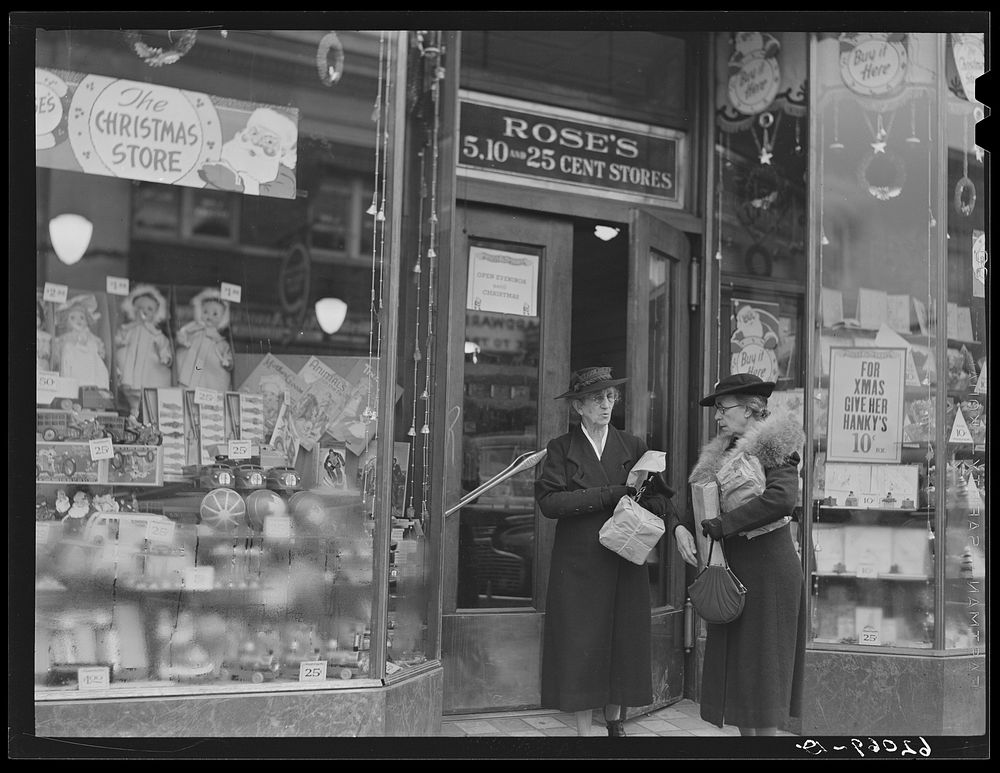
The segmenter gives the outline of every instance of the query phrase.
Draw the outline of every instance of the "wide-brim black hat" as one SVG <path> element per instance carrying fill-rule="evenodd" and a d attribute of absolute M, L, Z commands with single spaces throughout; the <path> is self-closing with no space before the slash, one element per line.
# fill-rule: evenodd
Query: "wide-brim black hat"
<path fill-rule="evenodd" d="M 624 383 L 629 380 L 625 378 L 612 378 L 611 367 L 589 367 L 575 371 L 570 378 L 570 389 L 554 399 L 569 398 L 574 398 Z"/>
<path fill-rule="evenodd" d="M 766 382 L 755 375 L 747 373 L 737 373 L 725 377 L 717 383 L 713 392 L 700 400 L 699 404 L 706 407 L 714 405 L 718 397 L 725 395 L 749 395 L 765 397 L 770 396 L 776 385 L 774 382 Z"/>

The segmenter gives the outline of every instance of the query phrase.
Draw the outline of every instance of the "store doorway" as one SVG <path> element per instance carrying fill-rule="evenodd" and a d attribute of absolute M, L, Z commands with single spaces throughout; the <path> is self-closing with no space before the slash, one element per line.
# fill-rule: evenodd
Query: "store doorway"
<path fill-rule="evenodd" d="M 455 470 L 447 470 L 463 494 L 478 490 L 522 455 L 545 448 L 547 441 L 569 429 L 570 410 L 554 397 L 565 390 L 573 369 L 602 363 L 630 379 L 611 419 L 615 426 L 644 437 L 650 447 L 667 451 L 673 480 L 683 481 L 684 456 L 683 427 L 683 392 L 686 378 L 687 236 L 643 211 L 631 210 L 628 222 L 606 222 L 464 203 L 458 210 L 456 246 L 459 266 L 452 277 L 466 292 L 453 291 L 452 299 L 464 299 L 464 367 L 452 369 L 448 392 L 459 397 L 461 411 L 454 421 Z M 444 713 L 464 713 L 538 707 L 544 607 L 554 523 L 539 515 L 533 497 L 534 468 L 525 469 L 492 487 L 445 518 L 443 639 Z M 682 620 L 684 570 L 668 538 L 649 559 L 654 618 L 654 680 L 656 703 L 662 706 L 680 697 L 683 680 Z"/>

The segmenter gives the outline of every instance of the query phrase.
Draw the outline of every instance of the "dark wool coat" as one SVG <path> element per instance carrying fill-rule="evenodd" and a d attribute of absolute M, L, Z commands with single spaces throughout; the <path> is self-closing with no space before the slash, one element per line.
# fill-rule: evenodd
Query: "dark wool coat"
<path fill-rule="evenodd" d="M 805 587 L 800 560 L 787 525 L 749 540 L 738 533 L 749 531 L 791 514 L 798 501 L 798 461 L 805 437 L 799 422 L 790 414 L 777 412 L 750 429 L 739 440 L 724 432 L 704 446 L 689 481 L 693 483 L 712 479 L 727 455 L 744 451 L 757 457 L 765 472 L 765 489 L 761 495 L 722 515 L 725 554 L 734 573 L 748 589 L 744 611 L 736 621 L 720 625 L 708 624 L 700 700 L 702 718 L 721 727 L 724 723 L 744 727 L 760 728 L 781 726 L 787 718 L 800 716 L 806 634 Z M 701 527 L 690 516 L 684 525 L 692 531 Z"/>
<path fill-rule="evenodd" d="M 543 516 L 557 520 L 547 594 L 543 644 L 541 706 L 574 712 L 608 705 L 641 706 L 652 702 L 650 623 L 651 612 L 648 568 L 631 563 L 600 544 L 597 534 L 626 490 L 627 474 L 647 449 L 643 440 L 610 426 L 601 460 L 578 425 L 569 432 L 549 442 L 544 462 L 535 486 L 535 496 Z M 657 476 L 656 490 L 642 497 L 643 506 L 662 517 L 667 511 L 669 490 Z"/>

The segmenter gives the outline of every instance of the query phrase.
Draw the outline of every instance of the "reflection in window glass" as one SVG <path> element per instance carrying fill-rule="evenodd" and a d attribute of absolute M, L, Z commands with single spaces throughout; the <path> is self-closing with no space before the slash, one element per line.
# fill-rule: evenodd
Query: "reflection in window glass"
<path fill-rule="evenodd" d="M 928 133 L 934 122 L 934 35 L 845 34 L 818 37 L 817 84 L 820 219 L 817 228 L 820 237 L 813 398 L 814 402 L 811 566 L 812 642 L 921 648 L 933 647 L 937 620 L 934 605 L 935 526 L 934 459 L 934 400 L 939 391 L 935 362 L 937 236 L 933 210 L 935 139 Z M 879 391 L 879 400 L 867 399 L 872 387 Z"/>
<path fill-rule="evenodd" d="M 672 263 L 668 257 L 654 251 L 649 256 L 649 284 L 648 380 L 647 387 L 650 408 L 649 431 L 646 440 L 650 449 L 666 449 L 670 447 L 670 422 L 668 393 L 672 385 L 670 377 L 672 360 L 671 337 L 669 328 L 671 315 L 670 298 Z M 646 559 L 650 569 L 651 600 L 654 607 L 667 605 L 669 599 L 667 583 L 669 578 L 668 563 L 676 553 L 670 539 L 663 539 Z"/>
<path fill-rule="evenodd" d="M 462 488 L 467 493 L 485 484 L 523 453 L 537 450 L 538 399 L 540 318 L 471 310 L 466 315 L 466 346 L 464 387 Z M 535 543 L 534 469 L 526 470 L 500 483 L 460 510 L 458 604 L 459 608 L 528 606 L 532 605 Z"/>
<path fill-rule="evenodd" d="M 765 278 L 805 282 L 806 264 L 805 254 L 807 213 L 806 176 L 807 158 L 806 33 L 727 33 L 716 34 L 716 124 L 719 159 L 718 180 L 719 251 L 723 272 Z"/>
<path fill-rule="evenodd" d="M 948 366 L 946 402 L 946 515 L 944 548 L 945 576 L 945 646 L 949 648 L 986 648 L 988 619 L 985 601 L 986 541 L 984 536 L 986 487 L 987 360 L 988 330 L 986 315 L 986 239 L 984 150 L 975 144 L 975 123 L 983 118 L 983 106 L 975 100 L 970 85 L 983 71 L 983 34 L 948 34 L 945 59 L 948 73 L 946 142 L 948 147 L 947 200 L 947 286 Z"/>
<path fill-rule="evenodd" d="M 85 215 L 93 226 L 88 250 L 77 263 L 56 254 L 57 242 L 39 244 L 38 277 L 67 287 L 65 298 L 45 298 L 37 287 L 38 369 L 56 376 L 58 387 L 37 404 L 35 681 L 49 699 L 78 687 L 82 667 L 106 669 L 108 691 L 127 685 L 162 693 L 300 680 L 302 662 L 323 661 L 327 680 L 378 678 L 378 587 L 407 602 L 387 603 L 386 657 L 395 673 L 426 660 L 427 628 L 423 531 L 407 518 L 400 502 L 407 460 L 396 453 L 397 470 L 378 470 L 379 448 L 393 435 L 372 423 L 381 388 L 371 334 L 377 275 L 362 194 L 374 190 L 375 133 L 348 132 L 355 146 L 329 144 L 346 126 L 368 126 L 379 95 L 379 32 L 340 32 L 351 53 L 341 82 L 356 98 L 331 122 L 330 93 L 312 66 L 289 70 L 288 57 L 312 63 L 323 31 L 229 31 L 228 37 L 205 34 L 178 60 L 153 69 L 123 44 L 120 30 L 38 32 L 35 72 L 54 121 L 37 157 L 39 233 L 48 233 L 49 218 L 68 211 Z M 352 158 L 346 186 L 329 187 L 315 169 L 330 170 Z M 105 94 L 137 95 L 148 88 L 148 101 L 119 99 L 116 111 L 88 109 Z M 392 474 L 394 501 L 376 511 L 376 480 Z M 375 556 L 374 538 L 380 527 L 390 531 L 391 556 Z M 110 438 L 111 453 L 94 457 L 89 440 Z M 325 251 L 323 262 L 310 253 L 312 226 Z M 143 31 L 144 40 L 171 45 L 167 32 Z M 142 105 L 159 105 L 155 122 L 142 117 Z M 197 172 L 175 166 L 178 161 L 200 162 Z M 202 156 L 183 155 L 203 138 Z M 79 122 L 71 144 L 65 121 Z M 263 151 L 240 158 L 236 146 Z"/>

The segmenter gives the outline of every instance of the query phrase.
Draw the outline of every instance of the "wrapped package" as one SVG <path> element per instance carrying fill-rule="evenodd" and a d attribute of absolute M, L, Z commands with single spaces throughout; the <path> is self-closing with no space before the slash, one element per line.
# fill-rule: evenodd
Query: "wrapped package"
<path fill-rule="evenodd" d="M 665 527 L 661 518 L 644 508 L 634 499 L 626 495 L 619 500 L 613 514 L 602 526 L 599 533 L 599 540 L 602 545 L 635 564 L 642 565 L 665 531 Z M 643 455 L 628 474 L 627 485 L 635 487 L 641 492 L 650 473 L 662 472 L 665 468 L 665 452 L 650 450 Z M 639 485 L 640 475 L 644 484 Z"/>
<path fill-rule="evenodd" d="M 696 524 L 700 524 L 702 520 L 715 518 L 720 516 L 720 504 L 719 487 L 715 480 L 691 484 L 692 502 Z M 695 534 L 700 565 L 705 566 L 709 555 L 710 539 L 704 536 L 700 528 L 695 528 Z M 712 555 L 712 562 L 722 565 L 723 561 L 721 551 L 714 551 Z"/>
<path fill-rule="evenodd" d="M 721 511 L 725 513 L 730 511 L 764 492 L 766 477 L 762 466 L 757 457 L 743 453 L 737 453 L 732 455 L 725 461 L 716 474 L 716 479 L 719 485 Z M 739 533 L 748 539 L 752 539 L 781 527 L 790 522 L 791 517 L 787 515 L 756 529 Z"/>

